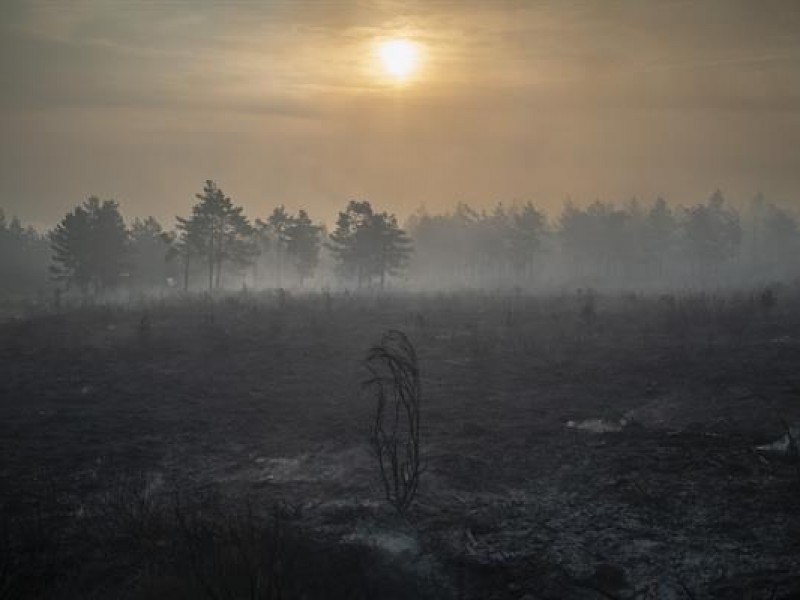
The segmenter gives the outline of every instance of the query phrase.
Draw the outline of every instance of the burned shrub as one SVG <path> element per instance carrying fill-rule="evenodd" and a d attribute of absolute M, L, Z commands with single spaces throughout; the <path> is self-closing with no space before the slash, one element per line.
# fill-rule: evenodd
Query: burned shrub
<path fill-rule="evenodd" d="M 364 389 L 373 394 L 376 401 L 376 411 L 371 436 L 371 444 L 377 458 L 386 498 L 399 513 L 405 511 L 412 503 L 418 487 L 421 471 L 420 440 L 420 412 L 421 386 L 416 351 L 407 336 L 400 331 L 390 330 L 382 338 L 380 344 L 370 349 L 364 362 L 371 375 L 363 384 Z"/>

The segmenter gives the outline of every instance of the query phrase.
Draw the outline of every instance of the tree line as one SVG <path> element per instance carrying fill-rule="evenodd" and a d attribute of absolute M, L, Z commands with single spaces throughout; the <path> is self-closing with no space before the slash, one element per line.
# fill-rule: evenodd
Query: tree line
<path fill-rule="evenodd" d="M 461 203 L 448 213 L 431 214 L 419 209 L 402 228 L 395 215 L 376 210 L 368 200 L 353 200 L 340 212 L 332 232 L 302 209 L 291 215 L 282 204 L 265 217 L 252 220 L 210 179 L 197 194 L 190 214 L 177 217 L 173 228 L 166 229 L 153 217 L 124 222 L 118 202 L 91 197 L 68 213 L 53 230 L 43 235 L 0 213 L 0 276 L 7 292 L 29 293 L 47 286 L 48 278 L 64 289 L 96 294 L 124 286 L 139 288 L 173 287 L 210 290 L 233 285 L 305 286 L 308 279 L 327 283 L 334 280 L 346 286 L 384 288 L 391 279 L 403 278 L 403 284 L 424 287 L 471 287 L 577 285 L 663 285 L 787 280 L 800 275 L 797 258 L 800 250 L 800 228 L 795 214 L 757 196 L 743 212 L 731 207 L 719 191 L 695 206 L 672 206 L 660 197 L 649 205 L 633 199 L 620 205 L 597 201 L 581 208 L 568 201 L 553 219 L 531 203 L 497 204 L 493 209 L 480 211 Z"/>
<path fill-rule="evenodd" d="M 800 231 L 796 214 L 757 195 L 742 212 L 729 205 L 721 191 L 716 191 L 704 202 L 688 206 L 673 206 L 660 197 L 648 205 L 634 198 L 621 204 L 597 201 L 581 208 L 568 201 L 552 220 L 531 203 L 497 204 L 493 209 L 479 212 L 461 203 L 450 213 L 430 215 L 423 209 L 409 219 L 408 228 L 414 240 L 417 259 L 411 265 L 409 277 L 423 286 L 436 283 L 470 287 L 522 286 L 526 287 L 570 285 L 608 287 L 712 285 L 732 285 L 791 280 L 800 276 Z"/>
<path fill-rule="evenodd" d="M 411 250 L 409 239 L 393 214 L 375 211 L 369 201 L 351 201 L 339 215 L 336 229 L 329 234 L 323 224 L 315 223 L 304 209 L 291 215 L 282 204 L 264 219 L 251 220 L 214 181 L 207 180 L 188 216 L 178 216 L 173 229 L 166 231 L 155 218 L 136 219 L 127 226 L 116 201 L 91 197 L 67 213 L 51 232 L 41 235 L 31 228 L 23 228 L 16 218 L 8 225 L 0 212 L 0 243 L 8 288 L 29 292 L 32 286 L 22 278 L 36 262 L 41 265 L 43 252 L 49 250 L 49 277 L 66 290 L 77 290 L 85 294 L 99 294 L 125 285 L 144 288 L 179 286 L 186 290 L 196 286 L 211 290 L 230 285 L 232 281 L 255 282 L 268 279 L 280 287 L 285 284 L 303 286 L 305 281 L 317 274 L 323 248 L 333 261 L 336 274 L 344 279 L 353 279 L 358 286 L 386 286 L 387 278 L 398 274 L 407 263 Z"/>

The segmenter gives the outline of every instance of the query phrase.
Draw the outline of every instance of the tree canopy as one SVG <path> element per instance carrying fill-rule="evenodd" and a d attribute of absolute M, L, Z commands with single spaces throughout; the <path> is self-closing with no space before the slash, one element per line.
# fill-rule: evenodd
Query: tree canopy
<path fill-rule="evenodd" d="M 336 229 L 332 232 L 327 246 L 337 261 L 340 274 L 346 277 L 355 277 L 359 287 L 372 285 L 376 277 L 382 289 L 385 285 L 387 276 L 397 275 L 406 264 L 411 253 L 411 242 L 405 231 L 399 227 L 396 217 L 385 212 L 378 213 L 374 211 L 369 201 L 355 201 L 350 201 L 345 211 L 339 213 Z"/>
<path fill-rule="evenodd" d="M 242 207 L 234 205 L 231 199 L 211 180 L 207 180 L 201 193 L 196 194 L 197 202 L 192 208 L 192 215 L 187 218 L 178 217 L 179 241 L 179 252 L 183 253 L 187 262 L 191 256 L 197 256 L 205 262 L 207 269 L 207 281 L 209 290 L 221 287 L 223 265 L 229 264 L 240 268 L 249 265 L 257 251 L 253 238 L 253 229 L 248 220 L 244 215 Z"/>
<path fill-rule="evenodd" d="M 93 196 L 69 213 L 64 218 L 50 234 L 51 247 L 53 252 L 51 272 L 55 279 L 66 282 L 67 286 L 75 286 L 84 292 L 91 290 L 100 291 L 116 286 L 123 275 L 127 274 L 129 250 L 129 237 L 117 203 L 112 200 L 102 200 Z"/>
<path fill-rule="evenodd" d="M 720 285 L 793 279 L 800 276 L 800 222 L 794 212 L 757 195 L 744 210 L 731 205 L 719 190 L 702 203 L 673 206 L 660 197 L 649 203 L 634 198 L 621 203 L 597 201 L 583 206 L 567 201 L 560 212 L 549 217 L 532 202 L 498 203 L 493 208 L 477 210 L 461 202 L 451 211 L 431 215 L 422 208 L 401 227 L 395 215 L 375 209 L 369 200 L 349 200 L 330 233 L 303 208 L 292 214 L 282 203 L 251 225 L 243 210 L 211 180 L 207 180 L 189 215 L 177 217 L 173 229 L 165 229 L 152 217 L 138 218 L 125 225 L 117 202 L 91 197 L 67 213 L 54 229 L 45 236 L 0 211 L 0 270 L 5 294 L 40 292 L 48 286 L 48 262 L 51 280 L 83 292 L 102 292 L 121 285 L 149 288 L 174 285 L 179 278 L 187 290 L 192 282 L 203 281 L 208 290 L 234 285 L 305 286 L 310 279 L 325 286 L 334 276 L 343 285 L 382 288 L 399 275 L 417 287 L 617 286 Z"/>

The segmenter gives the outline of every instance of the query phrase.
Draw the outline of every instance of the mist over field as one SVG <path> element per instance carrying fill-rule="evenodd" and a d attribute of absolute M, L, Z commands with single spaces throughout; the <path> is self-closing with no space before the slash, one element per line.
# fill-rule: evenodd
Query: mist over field
<path fill-rule="evenodd" d="M 800 4 L 792 0 L 398 1 L 8 0 L 0 9 L 0 599 L 412 600 L 701 599 L 789 600 L 800 597 L 800 172 Z"/>
<path fill-rule="evenodd" d="M 190 214 L 165 227 L 152 216 L 124 222 L 118 203 L 93 197 L 74 208 L 54 230 L 43 234 L 13 218 L 0 217 L 0 242 L 3 246 L 4 296 L 9 299 L 29 297 L 47 304 L 53 294 L 118 298 L 139 294 L 174 294 L 180 291 L 266 289 L 376 291 L 516 290 L 549 292 L 581 287 L 605 291 L 651 292 L 677 290 L 710 291 L 795 283 L 800 272 L 796 258 L 800 249 L 800 230 L 795 212 L 756 196 L 744 211 L 735 209 L 718 190 L 704 202 L 677 207 L 660 198 L 648 204 L 635 199 L 616 204 L 598 201 L 584 207 L 567 202 L 557 214 L 549 215 L 530 202 L 516 202 L 479 211 L 463 203 L 442 214 L 420 209 L 401 225 L 396 216 L 365 200 L 348 201 L 332 226 L 316 220 L 303 209 L 291 215 L 282 204 L 263 217 L 251 219 L 210 179 Z"/>

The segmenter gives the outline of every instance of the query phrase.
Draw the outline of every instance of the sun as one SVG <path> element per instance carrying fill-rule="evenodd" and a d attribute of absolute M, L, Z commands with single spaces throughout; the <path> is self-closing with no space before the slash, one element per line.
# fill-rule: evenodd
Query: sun
<path fill-rule="evenodd" d="M 392 39 L 382 42 L 378 47 L 378 56 L 386 74 L 399 82 L 407 80 L 414 72 L 418 65 L 419 53 L 417 45 L 405 39 Z"/>

